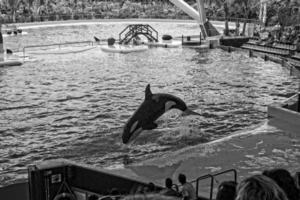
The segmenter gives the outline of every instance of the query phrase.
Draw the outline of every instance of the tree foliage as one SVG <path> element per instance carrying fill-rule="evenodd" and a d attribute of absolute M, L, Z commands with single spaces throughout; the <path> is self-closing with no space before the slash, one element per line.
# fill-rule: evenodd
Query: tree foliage
<path fill-rule="evenodd" d="M 73 18 L 78 18 L 81 16 L 97 16 L 101 18 L 134 18 L 138 17 L 159 18 L 181 18 L 188 19 L 189 17 L 180 9 L 175 6 L 167 0 L 4 0 L 0 1 L 2 13 L 9 15 L 13 18 L 23 17 L 31 14 L 34 17 L 43 16 L 47 18 L 56 15 L 69 15 Z M 215 18 L 221 20 L 238 18 L 249 19 L 258 19 L 260 4 L 260 0 L 204 0 L 206 13 L 209 18 Z M 270 0 L 268 4 L 267 22 L 270 26 L 279 23 L 285 26 L 297 23 L 300 21 L 300 0 Z M 196 0 L 186 0 L 186 2 L 196 8 Z"/>

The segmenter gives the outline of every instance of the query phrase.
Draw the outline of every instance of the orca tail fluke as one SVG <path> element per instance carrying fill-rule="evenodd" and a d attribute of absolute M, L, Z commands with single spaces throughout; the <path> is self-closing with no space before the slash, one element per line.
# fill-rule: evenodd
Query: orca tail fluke
<path fill-rule="evenodd" d="M 181 116 L 185 116 L 194 115 L 200 116 L 202 115 L 198 113 L 189 109 L 188 107 L 186 110 L 182 112 Z"/>

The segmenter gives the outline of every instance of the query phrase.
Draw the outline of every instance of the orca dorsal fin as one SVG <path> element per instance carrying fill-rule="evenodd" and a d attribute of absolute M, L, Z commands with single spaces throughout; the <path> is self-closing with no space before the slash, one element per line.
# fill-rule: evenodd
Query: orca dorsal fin
<path fill-rule="evenodd" d="M 150 88 L 150 84 L 149 83 L 146 87 L 145 92 L 145 100 L 153 98 L 152 97 L 152 93 Z"/>

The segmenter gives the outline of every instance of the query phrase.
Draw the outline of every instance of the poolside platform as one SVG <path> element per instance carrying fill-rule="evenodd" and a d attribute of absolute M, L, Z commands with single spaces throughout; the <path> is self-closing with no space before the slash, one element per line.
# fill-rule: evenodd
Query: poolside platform
<path fill-rule="evenodd" d="M 300 98 L 300 93 L 294 95 L 285 101 L 281 103 L 277 103 L 269 105 L 268 108 L 269 125 L 275 126 L 290 133 L 299 133 L 300 127 L 300 106 L 299 102 Z"/>
<path fill-rule="evenodd" d="M 238 47 L 240 47 L 244 44 L 250 40 L 250 37 L 238 36 L 224 36 L 220 38 L 220 45 L 227 46 Z"/>
<path fill-rule="evenodd" d="M 0 67 L 5 67 L 20 66 L 23 64 L 23 61 L 19 59 L 15 58 L 12 56 L 7 55 L 5 54 L 1 54 L 0 57 Z"/>

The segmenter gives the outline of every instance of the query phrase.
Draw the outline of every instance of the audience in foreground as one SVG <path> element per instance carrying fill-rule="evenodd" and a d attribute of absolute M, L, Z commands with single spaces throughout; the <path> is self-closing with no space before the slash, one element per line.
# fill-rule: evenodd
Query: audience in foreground
<path fill-rule="evenodd" d="M 181 195 L 182 193 L 183 200 L 195 200 L 197 199 L 196 194 L 196 192 L 192 184 L 188 182 L 187 183 L 186 176 L 183 174 L 179 174 L 178 176 L 178 180 L 179 182 L 182 186 Z"/>
<path fill-rule="evenodd" d="M 262 175 L 254 175 L 250 177 L 245 179 L 239 184 L 237 189 L 236 200 L 288 200 L 287 196 L 286 195 L 282 189 L 271 179 L 266 176 Z"/>
<path fill-rule="evenodd" d="M 165 181 L 165 190 L 164 188 L 161 192 L 160 190 L 160 194 L 167 196 L 172 196 L 179 197 L 181 196 L 179 192 L 175 191 L 172 187 L 173 186 L 173 182 L 171 178 L 167 178 Z"/>
<path fill-rule="evenodd" d="M 299 187 L 296 183 L 296 181 L 288 171 L 284 169 L 273 169 L 264 171 L 262 174 L 254 175 L 244 179 L 238 184 L 234 181 L 225 181 L 220 184 L 216 196 L 216 200 L 300 200 L 300 191 Z M 112 196 L 111 200 L 116 200 L 120 199 L 129 200 L 173 200 L 171 199 L 180 200 L 193 200 L 202 199 L 197 197 L 196 191 L 191 183 L 187 182 L 185 174 L 178 174 L 178 181 L 182 185 L 179 193 L 178 186 L 174 184 L 171 178 L 166 178 L 165 183 L 165 188 L 161 189 L 150 182 L 147 186 L 140 190 L 137 189 L 134 195 L 124 196 L 116 195 L 118 196 Z M 89 199 L 105 199 L 103 198 L 91 195 Z M 177 186 L 175 191 L 173 185 Z"/>
<path fill-rule="evenodd" d="M 278 186 L 285 192 L 289 200 L 300 200 L 300 190 L 297 188 L 296 183 L 294 179 L 290 173 L 287 170 L 283 169 L 274 169 L 270 170 L 267 170 L 263 172 L 263 176 L 264 175 L 270 178 L 275 181 Z"/>

